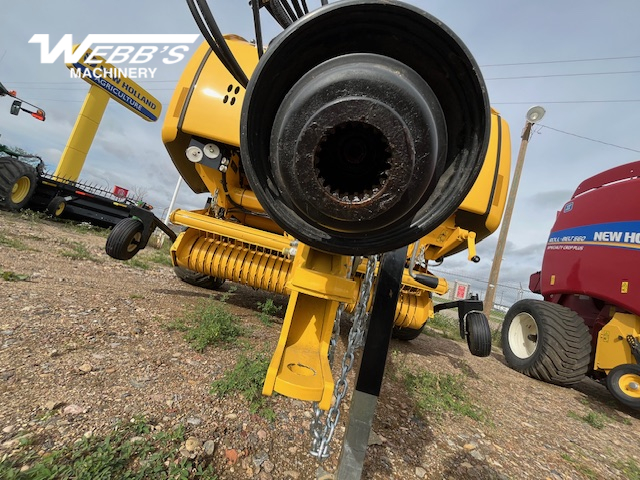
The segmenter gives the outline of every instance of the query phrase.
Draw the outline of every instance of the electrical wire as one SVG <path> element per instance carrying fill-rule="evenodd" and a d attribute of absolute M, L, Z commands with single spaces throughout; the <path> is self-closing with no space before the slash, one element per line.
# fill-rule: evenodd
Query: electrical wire
<path fill-rule="evenodd" d="M 481 68 L 490 67 L 516 66 L 533 65 L 552 64 L 571 63 L 582 62 L 601 61 L 616 60 L 631 59 L 635 59 L 640 58 L 640 55 L 636 56 L 630 56 L 608 57 L 593 58 L 581 59 L 557 60 L 547 61 L 523 62 L 512 63 L 494 64 L 490 64 L 480 65 Z"/>
<path fill-rule="evenodd" d="M 507 77 L 485 77 L 485 80 L 501 80 L 524 79 L 544 78 L 561 77 L 588 76 L 610 75 L 625 74 L 635 74 L 640 73 L 640 69 L 635 71 L 625 71 L 603 72 L 574 73 L 556 74 L 532 75 L 517 76 Z"/>
<path fill-rule="evenodd" d="M 542 124 L 537 124 L 538 127 L 542 128 L 546 128 L 553 131 L 586 140 L 605 145 L 638 153 L 640 153 L 640 150 L 630 148 L 606 142 L 588 137 L 561 130 Z"/>

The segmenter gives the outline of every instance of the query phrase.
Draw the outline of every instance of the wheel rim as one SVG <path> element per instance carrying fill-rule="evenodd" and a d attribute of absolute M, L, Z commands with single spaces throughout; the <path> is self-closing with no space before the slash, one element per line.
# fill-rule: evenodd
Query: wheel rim
<path fill-rule="evenodd" d="M 640 399 L 640 375 L 631 373 L 623 374 L 618 381 L 618 385 L 621 391 L 627 396 L 634 399 Z"/>
<path fill-rule="evenodd" d="M 22 202 L 27 196 L 29 192 L 31 186 L 31 182 L 29 178 L 25 176 L 18 179 L 14 184 L 12 188 L 11 197 L 11 201 L 16 204 Z"/>
<path fill-rule="evenodd" d="M 55 212 L 55 216 L 57 216 L 61 215 L 65 208 L 65 204 L 66 203 L 62 202 L 56 207 Z"/>
<path fill-rule="evenodd" d="M 516 315 L 512 321 L 508 331 L 509 347 L 516 356 L 522 359 L 529 358 L 536 350 L 538 342 L 538 327 L 534 318 L 528 313 L 523 312 Z"/>
<path fill-rule="evenodd" d="M 132 238 L 132 239 L 127 248 L 127 252 L 131 252 L 135 251 L 138 247 L 141 241 L 142 237 L 142 232 L 136 232 Z"/>

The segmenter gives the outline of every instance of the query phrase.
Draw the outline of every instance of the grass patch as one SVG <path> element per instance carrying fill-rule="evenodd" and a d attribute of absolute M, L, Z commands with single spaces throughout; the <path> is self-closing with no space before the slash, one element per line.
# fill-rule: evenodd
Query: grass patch
<path fill-rule="evenodd" d="M 601 430 L 609 423 L 610 419 L 606 414 L 591 411 L 586 414 L 582 416 L 570 410 L 567 415 L 571 418 L 582 421 L 594 428 Z"/>
<path fill-rule="evenodd" d="M 580 464 L 579 460 L 573 459 L 570 455 L 565 453 L 561 453 L 560 455 L 562 459 L 566 461 L 572 465 L 577 471 L 581 473 L 585 476 L 590 479 L 594 479 L 598 478 L 598 474 L 588 467 L 584 465 Z"/>
<path fill-rule="evenodd" d="M 224 303 L 213 300 L 206 300 L 198 303 L 182 317 L 167 325 L 167 329 L 185 332 L 185 338 L 195 350 L 200 352 L 210 345 L 216 344 L 220 345 L 229 344 L 235 344 L 240 336 L 245 333 L 245 328 L 239 325 L 239 318 L 230 312 Z"/>
<path fill-rule="evenodd" d="M 238 360 L 233 370 L 226 373 L 224 377 L 213 382 L 211 388 L 210 393 L 223 397 L 232 393 L 238 393 L 244 397 L 249 404 L 250 413 L 257 413 L 271 421 L 275 420 L 275 413 L 272 409 L 268 407 L 268 398 L 262 395 L 263 382 L 266 375 L 269 363 L 269 358 L 263 354 L 253 354 L 252 356 L 242 355 Z"/>
<path fill-rule="evenodd" d="M 30 277 L 28 276 L 30 275 L 22 274 L 18 274 L 14 272 L 10 271 L 4 271 L 0 270 L 0 278 L 1 278 L 5 281 L 13 282 L 20 281 L 28 281 Z"/>
<path fill-rule="evenodd" d="M 502 348 L 501 338 L 502 338 L 501 332 L 501 328 L 497 328 L 496 330 L 492 330 L 491 337 L 492 341 L 492 345 L 498 348 Z"/>
<path fill-rule="evenodd" d="M 260 311 L 259 318 L 263 324 L 268 325 L 272 322 L 272 317 L 277 313 L 282 310 L 282 306 L 276 306 L 271 298 L 267 298 L 264 303 L 260 302 L 257 302 L 257 305 Z"/>
<path fill-rule="evenodd" d="M 135 419 L 130 422 L 118 425 L 110 434 L 104 437 L 90 437 L 40 456 L 32 449 L 27 449 L 28 445 L 21 445 L 17 452 L 0 461 L 0 478 L 7 480 L 19 479 L 29 480 L 59 478 L 69 478 L 84 480 L 117 478 L 140 479 L 192 479 L 199 478 L 216 479 L 217 477 L 206 457 L 198 457 L 193 460 L 183 457 L 178 451 L 185 438 L 185 430 L 183 426 L 167 432 L 161 431 L 153 431 L 151 425 L 143 419 Z"/>
<path fill-rule="evenodd" d="M 169 253 L 164 251 L 164 249 L 156 250 L 146 257 L 144 258 L 154 263 L 165 266 L 169 266 L 169 267 L 173 266 Z M 166 242 L 166 244 L 170 246 L 170 243 Z"/>
<path fill-rule="evenodd" d="M 33 223 L 38 223 L 43 221 L 47 219 L 48 215 L 43 212 L 34 211 L 29 209 L 24 209 L 20 211 L 20 217 Z"/>
<path fill-rule="evenodd" d="M 443 413 L 451 413 L 464 416 L 483 422 L 487 420 L 487 415 L 481 408 L 473 404 L 469 399 L 463 375 L 437 374 L 424 371 L 417 374 L 406 370 L 403 374 L 405 386 L 415 401 L 418 413 L 423 416 L 430 413 L 441 417 Z"/>
<path fill-rule="evenodd" d="M 99 260 L 89 251 L 85 245 L 78 242 L 64 242 L 67 247 L 68 248 L 61 253 L 61 256 L 69 258 L 73 260 L 88 260 L 98 262 Z"/>
<path fill-rule="evenodd" d="M 432 319 L 429 319 L 426 325 L 430 331 L 435 333 L 444 338 L 461 341 L 460 335 L 459 322 L 457 318 L 453 318 L 437 312 Z M 425 333 L 428 331 L 425 328 Z"/>
<path fill-rule="evenodd" d="M 135 257 L 131 259 L 124 262 L 127 265 L 134 268 L 138 268 L 143 270 L 147 270 L 151 267 L 150 266 L 145 260 L 137 257 Z"/>
<path fill-rule="evenodd" d="M 615 462 L 614 466 L 621 471 L 628 480 L 640 480 L 640 466 L 632 459 L 630 459 L 625 462 L 621 461 Z"/>
<path fill-rule="evenodd" d="M 15 238 L 10 238 L 0 232 L 0 245 L 5 246 L 19 250 L 24 251 L 29 250 L 33 250 L 23 242 Z"/>
<path fill-rule="evenodd" d="M 105 228 L 94 225 L 89 222 L 81 222 L 79 223 L 72 220 L 61 220 L 61 223 L 67 228 L 78 233 L 84 234 L 89 233 L 102 237 L 106 238 L 111 231 L 109 228 Z"/>

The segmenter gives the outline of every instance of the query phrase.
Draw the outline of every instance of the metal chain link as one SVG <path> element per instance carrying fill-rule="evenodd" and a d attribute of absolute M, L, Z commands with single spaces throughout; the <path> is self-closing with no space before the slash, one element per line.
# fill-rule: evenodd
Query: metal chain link
<path fill-rule="evenodd" d="M 340 417 L 340 405 L 348 390 L 347 376 L 353 367 L 356 349 L 361 348 L 364 344 L 368 327 L 368 316 L 367 309 L 372 288 L 376 266 L 378 260 L 378 256 L 369 256 L 364 277 L 360 286 L 359 297 L 353 315 L 353 323 L 349 333 L 347 348 L 343 357 L 341 373 L 335 384 L 334 391 L 334 403 L 327 413 L 326 422 L 323 427 L 323 419 L 324 413 L 315 401 L 313 405 L 313 419 L 310 426 L 310 431 L 312 438 L 312 443 L 310 454 L 322 461 L 329 456 L 329 444 L 333 436 Z M 340 318 L 345 308 L 345 304 L 341 304 L 338 309 L 329 351 L 329 362 L 333 362 L 334 351 L 340 331 Z M 358 267 L 354 261 L 353 268 Z"/>

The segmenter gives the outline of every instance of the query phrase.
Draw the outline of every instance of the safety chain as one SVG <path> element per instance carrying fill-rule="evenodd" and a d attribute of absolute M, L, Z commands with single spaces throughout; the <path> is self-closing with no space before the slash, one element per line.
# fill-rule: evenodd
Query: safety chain
<path fill-rule="evenodd" d="M 323 427 L 323 420 L 324 412 L 319 408 L 318 403 L 314 401 L 313 408 L 314 416 L 310 426 L 312 441 L 310 454 L 321 460 L 328 458 L 329 454 L 329 445 L 338 423 L 340 416 L 340 405 L 348 390 L 347 376 L 353 367 L 355 356 L 355 350 L 362 347 L 366 338 L 366 334 L 368 327 L 368 316 L 367 309 L 373 285 L 375 271 L 378 257 L 371 255 L 368 259 L 365 274 L 360 287 L 359 296 L 353 315 L 353 323 L 349 333 L 347 348 L 343 357 L 341 374 L 335 384 L 334 391 L 334 403 L 329 410 L 326 418 L 326 422 Z M 329 362 L 333 362 L 334 351 L 340 332 L 340 318 L 345 308 L 344 304 L 341 304 L 338 309 L 329 351 Z M 358 266 L 354 263 L 354 269 Z"/>

